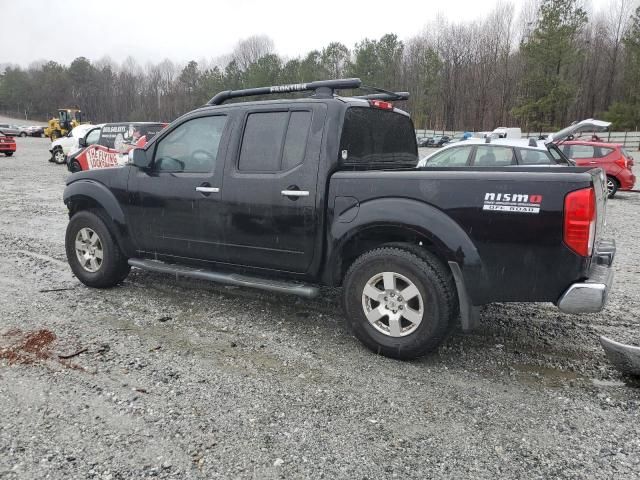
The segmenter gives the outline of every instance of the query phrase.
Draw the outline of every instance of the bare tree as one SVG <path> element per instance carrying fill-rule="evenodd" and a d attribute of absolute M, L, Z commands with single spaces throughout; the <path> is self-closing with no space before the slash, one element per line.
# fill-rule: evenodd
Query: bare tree
<path fill-rule="evenodd" d="M 250 65 L 256 62 L 262 57 L 275 52 L 274 42 L 267 35 L 257 35 L 249 37 L 238 42 L 232 53 L 232 59 L 236 61 L 238 67 L 242 70 L 248 69 Z"/>
<path fill-rule="evenodd" d="M 610 0 L 610 4 L 605 11 L 606 24 L 605 29 L 608 46 L 606 50 L 609 62 L 608 68 L 609 74 L 605 88 L 604 102 L 607 106 L 611 103 L 613 90 L 621 54 L 622 41 L 630 25 L 633 3 L 631 0 Z"/>

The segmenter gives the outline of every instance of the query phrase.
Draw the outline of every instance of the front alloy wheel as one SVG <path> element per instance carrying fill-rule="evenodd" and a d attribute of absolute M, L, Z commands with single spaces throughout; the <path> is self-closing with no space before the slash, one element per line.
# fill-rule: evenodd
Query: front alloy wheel
<path fill-rule="evenodd" d="M 401 337 L 412 334 L 418 327 L 422 321 L 424 313 L 424 309 L 422 296 L 414 283 L 406 277 L 396 272 L 383 272 L 373 276 L 366 282 L 362 296 L 362 308 L 367 319 L 374 328 L 385 335 L 393 337 Z"/>
<path fill-rule="evenodd" d="M 55 150 L 53 155 L 54 161 L 57 164 L 64 164 L 66 160 L 66 156 L 63 151 L 63 150 L 59 148 Z"/>
<path fill-rule="evenodd" d="M 111 225 L 107 216 L 103 212 L 96 210 L 84 210 L 74 214 L 68 223 L 65 239 L 66 256 L 73 272 L 78 279 L 87 286 L 98 288 L 105 288 L 114 286 L 121 282 L 128 274 L 130 269 L 127 259 L 122 253 L 108 225 Z"/>
<path fill-rule="evenodd" d="M 104 254 L 102 242 L 100 238 L 96 232 L 90 228 L 86 227 L 79 230 L 76 236 L 75 243 L 75 249 L 79 264 L 87 271 L 91 273 L 94 273 L 98 271 L 102 265 Z"/>

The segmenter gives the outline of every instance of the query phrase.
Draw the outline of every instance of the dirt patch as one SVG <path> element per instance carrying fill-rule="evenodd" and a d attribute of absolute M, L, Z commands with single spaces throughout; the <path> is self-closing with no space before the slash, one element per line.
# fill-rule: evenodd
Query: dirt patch
<path fill-rule="evenodd" d="M 2 335 L 2 345 L 0 348 L 0 358 L 8 360 L 8 364 L 33 364 L 34 362 L 46 360 L 52 357 L 51 346 L 56 339 L 56 335 L 48 329 L 42 329 L 23 332 L 17 329 L 12 329 Z"/>

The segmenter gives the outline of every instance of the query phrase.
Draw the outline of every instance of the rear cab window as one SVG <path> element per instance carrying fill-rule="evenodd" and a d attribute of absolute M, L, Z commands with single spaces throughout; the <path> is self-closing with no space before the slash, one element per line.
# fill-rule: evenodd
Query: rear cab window
<path fill-rule="evenodd" d="M 351 106 L 346 111 L 344 120 L 339 153 L 339 160 L 342 168 L 367 170 L 376 169 L 414 169 L 418 162 L 418 153 L 414 126 L 409 116 L 393 111 L 369 107 Z"/>

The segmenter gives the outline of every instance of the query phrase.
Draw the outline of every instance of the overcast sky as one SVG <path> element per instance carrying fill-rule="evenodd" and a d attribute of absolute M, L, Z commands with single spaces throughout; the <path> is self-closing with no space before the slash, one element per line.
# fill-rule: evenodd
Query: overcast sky
<path fill-rule="evenodd" d="M 66 63 L 81 55 L 95 61 L 106 55 L 119 62 L 131 55 L 141 63 L 156 62 L 168 58 L 176 62 L 191 60 L 211 60 L 231 52 L 238 40 L 253 35 L 265 34 L 273 39 L 277 52 L 290 58 L 327 45 L 330 41 L 339 41 L 350 47 L 363 38 L 378 38 L 386 33 L 396 33 L 402 40 L 418 34 L 439 11 L 453 21 L 466 21 L 481 17 L 495 5 L 498 0 L 393 1 L 369 0 L 356 2 L 327 0 L 317 2 L 281 0 L 228 0 L 223 2 L 187 0 L 160 1 L 138 0 L 62 0 L 0 0 L 2 24 L 0 32 L 0 63 L 15 63 L 25 66 L 34 61 L 46 59 Z M 606 5 L 609 0 L 589 0 L 596 9 Z M 525 0 L 512 0 L 517 7 Z"/>

